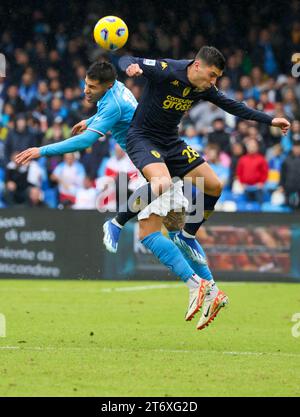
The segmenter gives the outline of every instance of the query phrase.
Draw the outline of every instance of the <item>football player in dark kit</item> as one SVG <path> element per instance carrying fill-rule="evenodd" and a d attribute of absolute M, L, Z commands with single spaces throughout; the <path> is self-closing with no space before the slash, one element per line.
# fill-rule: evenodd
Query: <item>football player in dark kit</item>
<path fill-rule="evenodd" d="M 216 80 L 222 76 L 225 66 L 225 58 L 219 50 L 210 46 L 203 46 L 193 60 L 178 60 L 164 59 L 158 60 L 129 57 L 123 57 L 120 61 L 120 67 L 129 77 L 143 75 L 148 79 L 143 95 L 135 112 L 127 137 L 127 152 L 133 162 L 149 182 L 147 194 L 153 198 L 165 192 L 172 184 L 172 177 L 188 178 L 196 185 L 197 178 L 204 178 L 204 216 L 199 222 L 187 222 L 181 232 L 172 235 L 172 239 L 176 245 L 184 249 L 193 261 L 200 263 L 202 258 L 201 248 L 194 236 L 197 231 L 213 212 L 222 190 L 221 182 L 206 161 L 178 136 L 178 125 L 183 114 L 201 100 L 209 101 L 227 112 L 244 119 L 252 120 L 280 128 L 283 134 L 287 134 L 290 124 L 285 118 L 273 118 L 262 112 L 250 108 L 240 102 L 228 98 L 216 88 Z M 153 213 L 148 219 L 140 221 L 140 239 L 158 258 L 173 263 L 172 253 L 165 251 L 161 233 L 162 217 Z M 210 322 L 228 299 L 214 284 L 204 299 L 203 312 L 197 327 L 202 328 Z M 136 214 L 128 210 L 118 214 L 110 223 L 107 229 L 112 245 L 112 251 L 116 251 L 120 232 L 124 224 Z M 139 196 L 138 189 L 135 195 Z"/>

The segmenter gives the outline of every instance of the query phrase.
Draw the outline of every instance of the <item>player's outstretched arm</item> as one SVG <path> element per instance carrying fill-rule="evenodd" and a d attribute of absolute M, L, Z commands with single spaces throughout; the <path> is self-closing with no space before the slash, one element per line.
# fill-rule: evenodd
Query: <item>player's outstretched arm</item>
<path fill-rule="evenodd" d="M 39 148 L 37 147 L 27 149 L 20 153 L 16 157 L 16 163 L 23 165 L 29 162 L 30 160 L 38 158 L 42 156 L 48 156 L 59 155 L 76 151 L 80 151 L 89 147 L 96 142 L 101 135 L 94 131 L 86 130 L 84 133 L 54 144 L 44 146 Z"/>
<path fill-rule="evenodd" d="M 216 89 L 216 87 L 211 87 L 207 93 L 206 99 L 224 110 L 229 113 L 244 119 L 248 120 L 252 120 L 274 126 L 280 128 L 283 134 L 286 134 L 290 127 L 290 123 L 284 118 L 273 118 L 267 114 L 263 112 L 253 109 L 247 106 L 243 103 L 229 98 L 221 92 Z"/>
<path fill-rule="evenodd" d="M 138 76 L 143 75 L 152 80 L 159 82 L 167 78 L 169 74 L 169 67 L 167 61 L 156 60 L 152 59 L 143 58 L 128 56 L 123 56 L 119 61 L 119 66 L 121 70 L 125 72 L 130 77 L 134 77 Z"/>

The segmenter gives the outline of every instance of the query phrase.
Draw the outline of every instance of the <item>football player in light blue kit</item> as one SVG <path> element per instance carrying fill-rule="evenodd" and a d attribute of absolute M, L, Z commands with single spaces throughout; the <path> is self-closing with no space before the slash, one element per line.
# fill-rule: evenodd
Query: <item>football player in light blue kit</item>
<path fill-rule="evenodd" d="M 17 163 L 24 164 L 35 158 L 79 151 L 89 147 L 110 130 L 118 143 L 126 152 L 126 136 L 137 105 L 136 99 L 125 85 L 116 79 L 117 74 L 113 66 L 106 62 L 96 62 L 87 69 L 84 92 L 87 101 L 91 103 L 97 102 L 98 111 L 95 115 L 88 119 L 80 122 L 73 127 L 72 132 L 75 136 L 61 142 L 37 148 L 30 148 L 20 153 L 16 158 Z M 198 311 L 206 294 L 208 286 L 208 281 L 212 282 L 213 278 L 206 262 L 200 265 L 185 257 L 185 252 L 180 249 L 170 240 L 161 235 L 160 240 L 160 246 L 165 251 L 159 250 L 153 254 L 165 265 L 184 281 L 190 290 L 190 300 L 185 320 L 190 320 Z M 113 220 L 105 223 L 104 227 L 105 235 L 104 245 L 108 248 L 113 247 L 114 241 L 118 241 L 121 229 L 114 225 Z"/>

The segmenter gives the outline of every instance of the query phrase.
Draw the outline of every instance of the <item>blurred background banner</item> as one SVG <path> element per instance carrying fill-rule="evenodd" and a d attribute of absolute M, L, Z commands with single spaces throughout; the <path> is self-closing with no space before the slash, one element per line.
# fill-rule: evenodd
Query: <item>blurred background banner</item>
<path fill-rule="evenodd" d="M 105 250 L 102 241 L 102 225 L 108 216 L 93 210 L 58 210 L 18 209 L 10 210 L 2 209 L 0 219 L 0 278 L 106 279 L 153 280 L 175 279 L 164 266 L 158 263 L 151 253 L 138 241 L 138 224 L 133 222 L 127 225 L 123 231 L 117 255 L 112 255 Z M 215 273 L 216 278 L 225 280 L 288 281 L 293 282 L 300 281 L 300 260 L 299 255 L 300 237 L 299 214 L 257 214 L 252 213 L 247 216 L 237 213 L 215 213 L 213 225 L 203 228 L 200 238 L 206 251 L 209 263 Z"/>
<path fill-rule="evenodd" d="M 57 210 L 21 209 L 10 210 L 2 209 L 0 217 L 0 278 L 62 278 L 66 279 L 71 278 L 77 279 L 84 278 L 101 278 L 101 264 L 100 259 L 102 247 L 98 233 L 103 218 L 95 211 L 61 211 Z"/>
<path fill-rule="evenodd" d="M 259 281 L 285 281 L 295 282 L 300 281 L 300 261 L 299 256 L 300 238 L 299 215 L 287 214 L 264 214 L 252 213 L 246 217 L 242 214 L 216 213 L 213 218 L 215 225 L 203 227 L 198 235 L 207 255 L 209 264 L 218 280 L 238 281 L 242 280 Z M 114 265 L 114 275 L 120 278 L 128 275 L 137 279 L 165 279 L 172 276 L 157 262 L 149 251 L 138 241 L 138 224 L 131 225 L 132 232 L 129 228 L 124 230 L 123 243 L 120 247 L 119 257 L 122 258 L 123 265 Z M 111 271 L 112 257 L 108 255 L 109 260 L 107 264 Z M 129 245 L 133 247 L 133 251 L 128 252 Z M 126 269 L 122 269 L 126 264 Z"/>

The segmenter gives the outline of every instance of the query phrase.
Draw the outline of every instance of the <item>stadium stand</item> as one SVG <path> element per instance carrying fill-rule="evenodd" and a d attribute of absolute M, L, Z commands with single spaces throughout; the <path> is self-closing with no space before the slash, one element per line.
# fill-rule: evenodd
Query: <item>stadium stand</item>
<path fill-rule="evenodd" d="M 288 212 L 300 208 L 300 183 L 287 180 L 287 172 L 295 172 L 299 157 L 295 150 L 300 142 L 300 82 L 291 73 L 291 55 L 300 51 L 300 3 L 296 0 L 286 3 L 275 1 L 262 7 L 257 1 L 243 1 L 230 8 L 230 2 L 214 2 L 208 6 L 192 0 L 187 9 L 185 4 L 165 2 L 165 13 L 154 13 L 156 2 L 143 3 L 133 0 L 130 15 L 124 1 L 111 0 L 109 11 L 105 2 L 48 2 L 35 9 L 33 1 L 28 1 L 21 10 L 10 10 L 5 1 L 0 4 L 0 13 L 7 12 L 0 38 L 0 50 L 8 58 L 7 78 L 0 78 L 0 208 L 28 203 L 29 191 L 33 186 L 43 190 L 44 203 L 53 209 L 61 203 L 53 173 L 62 162 L 60 157 L 39 160 L 37 164 L 23 172 L 14 165 L 14 154 L 30 146 L 39 146 L 68 138 L 73 124 L 92 115 L 96 109 L 84 100 L 83 91 L 85 72 L 89 63 L 98 58 L 111 60 L 118 68 L 118 60 L 125 54 L 147 57 L 192 58 L 202 45 L 209 44 L 218 47 L 227 58 L 227 67 L 218 87 L 229 96 L 276 117 L 287 117 L 293 124 L 287 136 L 281 137 L 279 130 L 251 122 L 239 120 L 208 103 L 200 103 L 185 115 L 180 126 L 180 133 L 189 144 L 205 154 L 208 161 L 224 179 L 224 192 L 219 206 L 220 210 Z M 114 10 L 126 20 L 130 30 L 129 41 L 125 48 L 111 55 L 99 49 L 91 38 L 92 28 L 101 15 L 113 14 Z M 115 155 L 114 139 L 109 135 L 106 140 L 75 156 L 77 165 L 91 178 L 95 187 L 100 171 L 104 171 L 106 162 Z M 263 179 L 248 183 L 241 174 L 241 166 L 247 164 L 247 149 L 252 145 L 264 165 Z M 141 96 L 144 79 L 127 79 L 120 73 L 119 77 L 131 89 L 137 99 Z M 29 176 L 33 168 L 38 174 Z M 177 15 L 184 16 L 182 20 L 177 20 Z M 18 180 L 23 177 L 21 188 Z"/>

